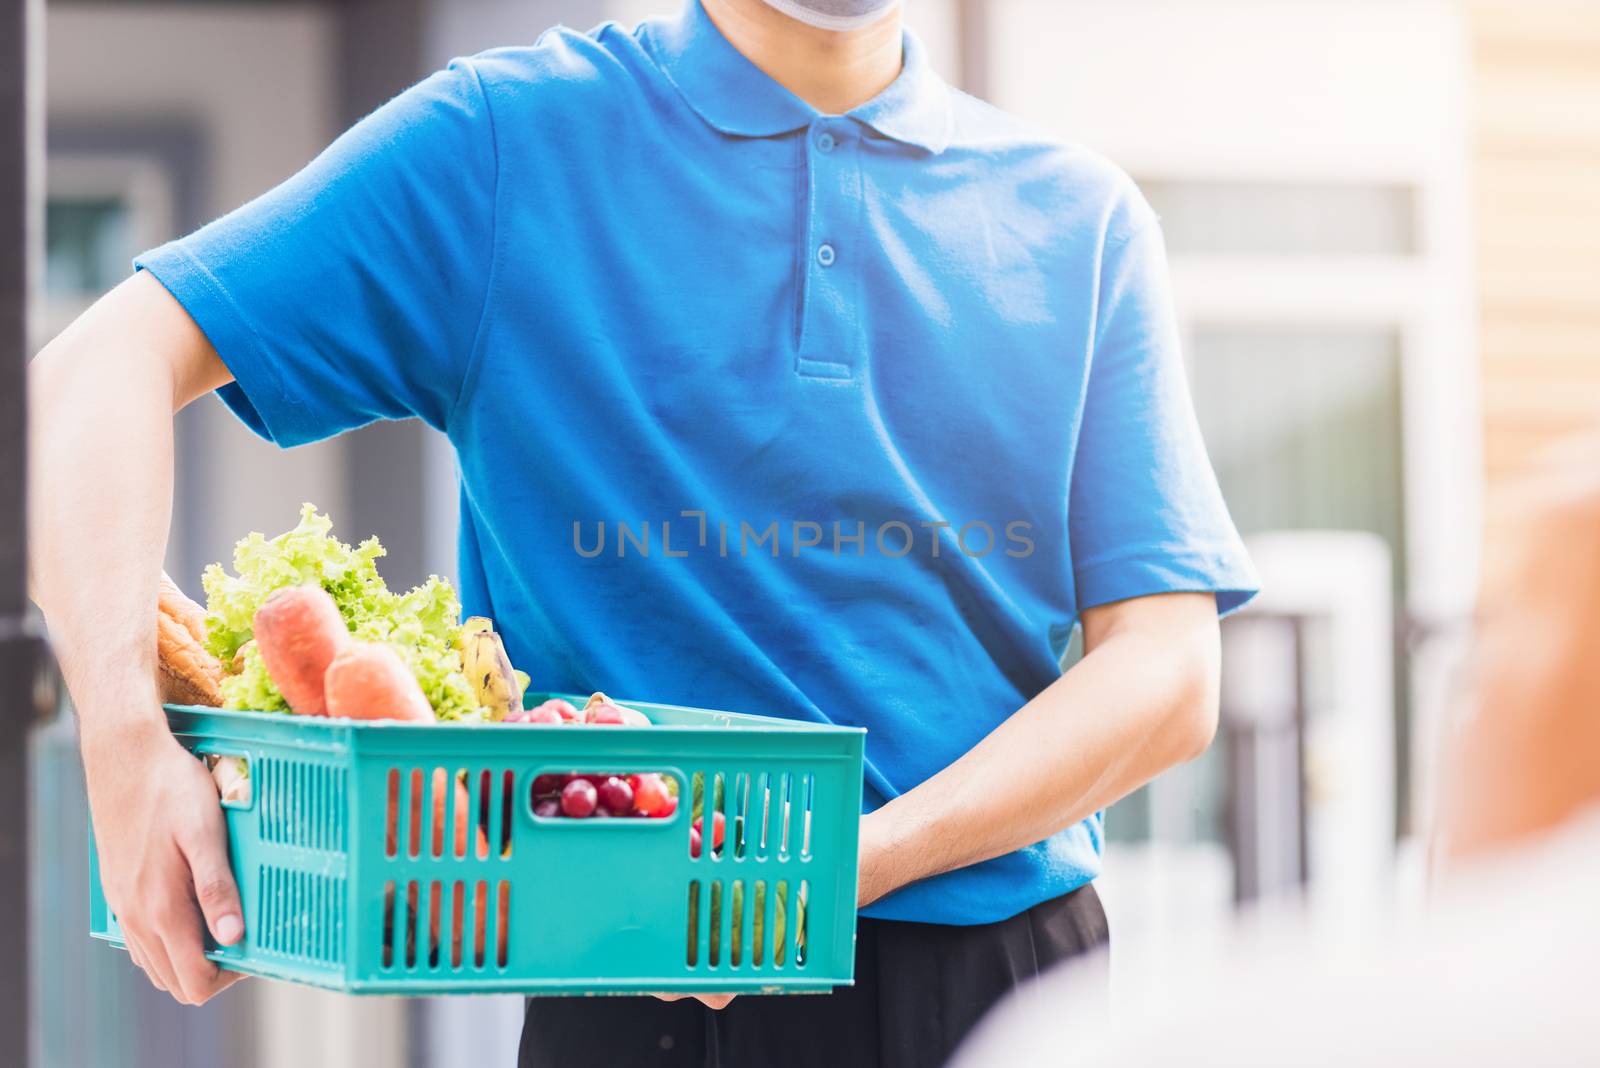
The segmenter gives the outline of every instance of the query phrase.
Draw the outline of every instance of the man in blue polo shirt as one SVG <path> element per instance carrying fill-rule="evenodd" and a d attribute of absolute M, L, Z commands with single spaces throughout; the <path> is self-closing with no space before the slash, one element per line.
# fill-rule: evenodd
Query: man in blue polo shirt
<path fill-rule="evenodd" d="M 383 419 L 417 416 L 451 438 L 462 467 L 460 571 L 466 609 L 497 618 L 515 660 L 547 689 L 611 692 L 867 727 L 857 986 L 822 998 L 591 999 L 530 1004 L 524 1063 L 937 1064 L 992 1002 L 1023 977 L 1107 940 L 1095 891 L 1104 807 L 1207 745 L 1216 723 L 1217 616 L 1248 600 L 1256 584 L 1209 467 L 1187 396 L 1157 222 L 1128 179 L 1097 156 L 1046 137 L 942 83 L 884 0 L 688 0 L 681 13 L 629 29 L 613 24 L 459 61 L 379 109 L 283 186 L 193 235 L 139 257 L 139 271 L 37 360 L 36 583 L 79 708 L 103 874 L 142 967 L 180 1000 L 200 1002 L 231 980 L 203 960 L 193 897 L 220 942 L 240 937 L 239 908 L 199 775 L 166 734 L 149 683 L 150 611 L 171 499 L 172 412 L 212 388 L 257 432 L 288 447 Z M 1059 663 L 1077 624 L 1087 655 L 1064 674 Z"/>

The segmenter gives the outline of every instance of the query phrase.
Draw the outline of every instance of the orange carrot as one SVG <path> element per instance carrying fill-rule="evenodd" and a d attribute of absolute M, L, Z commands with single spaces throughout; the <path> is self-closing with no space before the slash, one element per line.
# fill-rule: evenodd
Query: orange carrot
<path fill-rule="evenodd" d="M 446 818 L 446 793 L 444 788 L 448 777 L 444 768 L 435 768 L 432 781 L 432 845 L 434 856 L 443 855 Z M 458 777 L 454 782 L 455 809 L 453 847 L 455 857 L 467 857 L 467 831 L 472 815 L 468 810 L 470 799 L 466 784 Z M 413 819 L 417 818 L 419 807 L 413 807 Z"/>
<path fill-rule="evenodd" d="M 444 856 L 444 832 L 447 819 L 446 771 L 442 768 L 435 768 L 431 778 L 432 818 L 429 845 L 434 856 Z M 454 785 L 455 805 L 454 832 L 452 844 L 453 856 L 466 858 L 467 831 L 473 816 L 469 810 L 470 798 L 465 782 L 458 777 Z M 398 819 L 401 777 L 394 773 L 388 783 L 386 811 L 386 855 L 395 856 L 399 852 Z M 421 853 L 423 849 L 421 829 L 422 798 L 421 793 L 423 781 L 419 770 L 412 773 L 410 812 L 411 849 Z M 479 855 L 486 853 L 487 839 L 481 826 L 479 832 Z"/>
<path fill-rule="evenodd" d="M 336 717 L 373 720 L 386 719 L 431 723 L 435 721 L 432 709 L 413 673 L 394 649 L 387 645 L 374 642 L 359 642 L 350 645 L 327 665 L 324 680 L 327 714 Z"/>
<path fill-rule="evenodd" d="M 304 715 L 321 716 L 328 714 L 323 685 L 328 667 L 339 653 L 350 646 L 351 638 L 333 598 L 322 588 L 310 585 L 277 590 L 257 609 L 253 621 L 254 638 L 267 671 L 293 712 Z"/>

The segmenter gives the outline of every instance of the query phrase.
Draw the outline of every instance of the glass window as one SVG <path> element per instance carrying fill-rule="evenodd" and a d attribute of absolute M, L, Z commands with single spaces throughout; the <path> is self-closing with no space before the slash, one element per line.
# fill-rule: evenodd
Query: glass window
<path fill-rule="evenodd" d="M 1351 529 L 1371 531 L 1385 537 L 1395 554 L 1397 584 L 1403 577 L 1403 505 L 1400 341 L 1394 330 L 1341 327 L 1286 329 L 1218 326 L 1195 330 L 1190 346 L 1195 405 L 1210 456 L 1235 521 L 1243 533 L 1289 529 Z"/>
<path fill-rule="evenodd" d="M 125 201 L 119 198 L 51 198 L 46 205 L 46 293 L 50 299 L 72 301 L 96 298 L 126 277 L 133 255 L 130 212 Z"/>
<path fill-rule="evenodd" d="M 1353 529 L 1383 536 L 1393 552 L 1396 602 L 1404 604 L 1404 529 L 1400 338 L 1393 330 L 1344 327 L 1286 328 L 1210 325 L 1195 330 L 1190 343 L 1193 395 L 1207 448 L 1235 522 L 1245 535 L 1271 530 Z M 1172 788 L 1153 793 L 1148 786 L 1118 803 L 1107 815 L 1107 840 L 1128 842 L 1176 835 L 1180 841 L 1226 841 L 1228 763 L 1233 742 L 1225 725 L 1211 748 L 1193 764 L 1172 771 Z M 1324 704 L 1331 663 L 1320 635 L 1312 628 L 1301 682 L 1309 712 Z M 1396 662 L 1397 740 L 1403 745 L 1407 719 L 1404 659 Z"/>

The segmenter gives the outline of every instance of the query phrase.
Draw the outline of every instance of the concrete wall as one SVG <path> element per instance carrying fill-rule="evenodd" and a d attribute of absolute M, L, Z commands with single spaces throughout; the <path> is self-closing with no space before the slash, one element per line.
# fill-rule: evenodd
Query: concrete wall
<path fill-rule="evenodd" d="M 84 4 L 50 5 L 47 16 L 47 107 L 50 124 L 87 129 L 161 127 L 190 130 L 200 148 L 198 202 L 190 207 L 194 218 L 209 219 L 260 194 L 307 163 L 334 135 L 333 22 L 327 9 L 308 5 Z M 302 499 L 341 515 L 346 498 L 342 444 L 332 443 L 285 452 L 260 441 L 238 424 L 214 398 L 205 398 L 186 414 L 179 461 L 180 495 L 169 566 L 184 585 L 194 587 L 203 563 L 228 557 L 234 540 L 251 528 L 273 533 L 292 523 Z"/>
<path fill-rule="evenodd" d="M 211 218 L 251 199 L 298 170 L 337 133 L 336 22 L 328 7 L 311 5 L 84 4 L 50 5 L 47 17 L 47 111 L 52 129 L 77 131 L 74 143 L 103 136 L 117 143 L 138 142 L 142 130 L 178 131 L 198 149 L 193 203 L 174 205 L 170 225 Z M 109 1034 L 93 1043 L 86 1065 L 232 1064 L 287 1068 L 310 1064 L 395 1064 L 404 1062 L 406 1031 L 400 1002 L 347 999 L 282 984 L 247 982 L 202 1011 L 182 1009 L 149 988 L 126 961 L 83 938 L 82 952 L 99 956 L 68 967 L 108 968 L 121 977 L 114 997 L 127 1008 L 140 1040 Z M 339 518 L 347 513 L 345 444 L 337 441 L 284 452 L 252 436 L 212 397 L 187 410 L 180 424 L 179 493 L 168 565 L 185 586 L 197 588 L 199 567 L 210 560 L 227 560 L 234 540 L 250 529 L 276 532 L 294 521 L 300 501 L 310 499 Z M 74 762 L 69 736 L 46 759 Z"/>

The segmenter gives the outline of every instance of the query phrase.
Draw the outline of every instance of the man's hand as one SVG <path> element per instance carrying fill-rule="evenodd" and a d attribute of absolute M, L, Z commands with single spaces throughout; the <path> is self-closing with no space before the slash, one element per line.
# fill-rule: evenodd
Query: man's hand
<path fill-rule="evenodd" d="M 1083 660 L 949 767 L 860 820 L 857 907 L 862 908 L 911 882 L 1008 853 L 1041 840 L 1111 804 L 1171 766 L 1199 755 L 1209 744 L 1216 728 L 1220 662 L 1216 605 L 1213 595 L 1183 593 L 1150 596 L 1089 609 L 1083 613 L 1086 655 Z M 692 996 L 716 1010 L 725 1007 L 735 995 L 660 995 L 664 1001 Z"/>
<path fill-rule="evenodd" d="M 201 1004 L 243 976 L 223 970 L 204 957 L 203 929 L 207 926 L 218 943 L 231 945 L 243 935 L 242 910 L 227 858 L 225 827 L 215 785 L 202 763 L 179 746 L 162 724 L 85 738 L 84 755 L 104 893 L 123 930 L 130 955 L 155 985 L 185 1004 Z"/>
<path fill-rule="evenodd" d="M 1116 801 L 1171 766 L 1199 755 L 1208 746 L 1216 728 L 1220 655 L 1215 599 L 1211 594 L 1181 593 L 1149 596 L 1087 609 L 1083 614 L 1085 658 L 948 767 L 861 819 L 858 905 L 862 907 L 914 881 L 999 856 L 1040 841 Z"/>
<path fill-rule="evenodd" d="M 887 830 L 885 822 L 874 814 L 868 814 L 861 819 L 859 849 L 857 907 L 864 907 L 896 888 L 886 860 L 887 854 L 881 835 Z M 691 997 L 716 1010 L 724 1009 L 737 995 L 731 994 L 663 994 L 654 995 L 664 1001 L 676 1001 Z"/>
<path fill-rule="evenodd" d="M 722 1010 L 738 995 L 734 994 L 677 994 L 661 993 L 654 996 L 661 1000 L 669 1002 L 692 998 L 701 1002 L 714 1010 Z"/>

